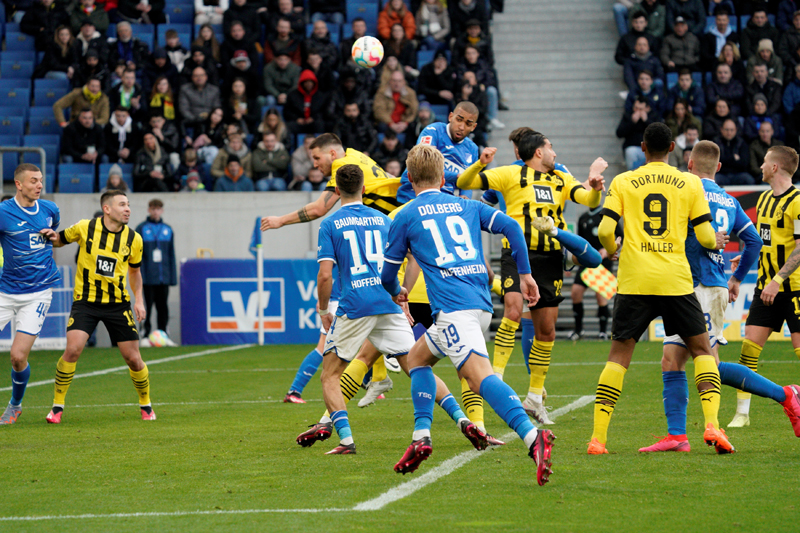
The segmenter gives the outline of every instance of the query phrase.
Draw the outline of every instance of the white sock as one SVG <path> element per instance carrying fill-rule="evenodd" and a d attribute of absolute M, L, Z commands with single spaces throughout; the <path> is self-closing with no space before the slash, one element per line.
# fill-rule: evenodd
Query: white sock
<path fill-rule="evenodd" d="M 341 439 L 340 444 L 343 445 L 349 445 L 354 443 L 354 440 L 352 436 Z"/>
<path fill-rule="evenodd" d="M 332 423 L 332 419 L 329 416 L 325 415 L 320 419 L 319 423 L 322 424 Z"/>
<path fill-rule="evenodd" d="M 465 420 L 467 422 L 465 423 L 470 423 L 470 420 L 467 418 L 461 418 L 457 421 L 457 425 L 460 429 L 460 427 Z"/>
<path fill-rule="evenodd" d="M 542 400 L 542 395 L 538 395 L 530 392 L 527 395 L 527 399 L 535 403 L 542 403 L 543 399 Z"/>
<path fill-rule="evenodd" d="M 736 412 L 740 414 L 749 415 L 750 404 L 751 398 L 746 399 L 737 399 L 737 407 Z"/>
<path fill-rule="evenodd" d="M 538 431 L 535 427 L 533 430 L 529 431 L 526 435 L 523 440 L 527 448 L 530 448 L 533 443 L 538 435 Z"/>
<path fill-rule="evenodd" d="M 430 435 L 430 430 L 426 429 L 421 429 L 423 430 L 415 430 L 412 435 L 412 441 L 416 441 L 426 437 L 430 438 L 431 434 Z"/>
<path fill-rule="evenodd" d="M 502 382 L 504 374 L 500 372 L 495 372 L 495 376 L 499 378 Z"/>

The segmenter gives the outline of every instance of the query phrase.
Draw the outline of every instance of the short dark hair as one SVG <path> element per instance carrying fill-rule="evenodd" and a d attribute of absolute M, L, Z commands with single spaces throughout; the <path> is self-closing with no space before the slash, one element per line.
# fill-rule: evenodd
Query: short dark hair
<path fill-rule="evenodd" d="M 718 5 L 714 10 L 714 15 L 715 17 L 719 15 L 725 15 L 730 16 L 730 10 L 727 6 L 723 5 Z"/>
<path fill-rule="evenodd" d="M 651 123 L 645 130 L 643 140 L 647 148 L 647 152 L 653 156 L 662 156 L 668 153 L 672 140 L 672 134 L 670 129 L 665 123 Z"/>
<path fill-rule="evenodd" d="M 517 145 L 518 145 L 520 139 L 525 135 L 533 133 L 539 133 L 529 127 L 520 127 L 513 130 L 509 135 L 508 140 Z"/>
<path fill-rule="evenodd" d="M 121 195 L 127 197 L 127 193 L 124 191 L 116 189 L 108 190 L 101 195 L 100 202 L 101 206 L 108 204 L 110 200 L 117 196 Z"/>
<path fill-rule="evenodd" d="M 313 141 L 309 147 L 309 149 L 315 149 L 313 148 L 323 149 L 327 148 L 331 146 L 343 146 L 342 142 L 338 136 L 332 133 L 325 133 L 320 135 Z"/>
<path fill-rule="evenodd" d="M 80 110 L 79 115 L 85 113 L 93 113 L 93 110 L 89 107 L 85 107 Z"/>
<path fill-rule="evenodd" d="M 650 103 L 648 99 L 642 95 L 640 95 L 636 98 L 635 102 L 638 103 L 643 103 L 649 106 L 650 106 Z"/>
<path fill-rule="evenodd" d="M 536 150 L 544 146 L 547 140 L 547 138 L 542 134 L 537 132 L 534 132 L 521 136 L 517 144 L 517 146 L 520 158 L 524 161 L 528 161 L 534 157 Z"/>
<path fill-rule="evenodd" d="M 152 199 L 148 204 L 149 209 L 150 208 L 163 208 L 163 202 L 159 199 Z"/>
<path fill-rule="evenodd" d="M 28 163 L 23 163 L 16 167 L 14 174 L 14 180 L 18 182 L 18 177 L 25 172 L 42 172 L 38 166 Z"/>
<path fill-rule="evenodd" d="M 654 79 L 654 76 L 652 71 L 648 69 L 643 69 L 637 74 L 637 78 L 643 74 L 649 75 L 648 76 L 652 79 Z"/>
<path fill-rule="evenodd" d="M 477 106 L 473 103 L 467 100 L 463 100 L 455 106 L 454 112 L 460 109 L 467 113 L 475 115 L 479 115 L 479 110 Z"/>
<path fill-rule="evenodd" d="M 385 134 L 384 135 L 384 140 L 393 140 L 398 138 L 397 133 L 392 130 L 387 130 Z"/>
<path fill-rule="evenodd" d="M 646 18 L 646 15 L 644 11 L 640 10 L 638 11 L 637 11 L 630 17 L 631 21 L 635 20 L 642 17 Z"/>
<path fill-rule="evenodd" d="M 340 167 L 336 172 L 336 176 L 335 176 L 337 188 L 343 193 L 350 196 L 357 195 L 362 189 L 364 181 L 364 177 L 363 172 L 359 166 L 352 164 L 347 164 Z"/>
<path fill-rule="evenodd" d="M 685 127 L 684 132 L 688 131 L 689 130 L 694 130 L 699 132 L 698 126 L 694 124 L 690 124 Z"/>
<path fill-rule="evenodd" d="M 754 15 L 759 12 L 763 12 L 765 15 L 766 17 L 767 13 L 767 9 L 762 5 L 758 5 L 753 9 L 753 13 L 752 14 Z"/>
<path fill-rule="evenodd" d="M 351 24 L 357 22 L 366 22 L 364 18 L 360 17 L 357 17 L 352 20 Z"/>
<path fill-rule="evenodd" d="M 690 77 L 692 73 L 690 69 L 686 68 L 682 68 L 679 72 L 679 76 L 688 75 L 690 75 Z"/>

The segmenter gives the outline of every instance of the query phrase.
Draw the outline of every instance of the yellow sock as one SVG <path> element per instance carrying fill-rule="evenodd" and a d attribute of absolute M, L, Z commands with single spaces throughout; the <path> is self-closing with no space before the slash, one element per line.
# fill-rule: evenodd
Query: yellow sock
<path fill-rule="evenodd" d="M 65 361 L 63 357 L 58 360 L 57 365 L 54 392 L 54 406 L 59 406 L 63 407 L 65 403 L 65 397 L 73 378 L 76 368 L 77 362 L 71 363 Z"/>
<path fill-rule="evenodd" d="M 340 378 L 340 388 L 346 404 L 356 395 L 365 376 L 368 371 L 367 365 L 362 361 L 358 359 L 354 359 L 345 369 Z M 330 413 L 326 410 L 323 417 L 329 417 Z"/>
<path fill-rule="evenodd" d="M 796 348 L 795 347 L 794 352 L 799 359 L 800 359 L 800 348 Z"/>
<path fill-rule="evenodd" d="M 384 357 L 381 355 L 375 362 L 372 368 L 373 372 L 372 377 L 372 381 L 377 382 L 385 380 L 387 377 L 387 369 L 385 365 Z"/>
<path fill-rule="evenodd" d="M 702 407 L 705 419 L 705 425 L 713 424 L 714 428 L 719 428 L 718 414 L 720 403 L 720 393 L 721 383 L 718 368 L 714 357 L 710 355 L 701 355 L 694 358 L 695 372 L 695 380 L 696 386 L 703 382 L 712 384 L 711 388 L 699 392 Z"/>
<path fill-rule="evenodd" d="M 473 392 L 468 385 L 467 380 L 462 378 L 461 380 L 462 390 L 462 402 L 467 416 L 472 423 L 481 428 L 485 428 L 483 400 L 481 396 Z"/>
<path fill-rule="evenodd" d="M 625 373 L 626 369 L 617 363 L 607 362 L 598 382 L 594 411 L 594 426 L 592 439 L 596 439 L 601 443 L 605 445 L 607 441 L 607 434 L 611 416 L 621 393 Z"/>
<path fill-rule="evenodd" d="M 757 373 L 759 357 L 763 347 L 746 338 L 742 344 L 741 354 L 740 356 L 739 363 L 749 368 Z M 748 400 L 751 398 L 751 394 L 740 390 L 737 393 L 737 399 L 742 400 Z"/>
<path fill-rule="evenodd" d="M 515 335 L 516 331 L 519 327 L 519 323 L 504 317 L 496 333 L 493 360 L 493 371 L 497 374 L 503 375 L 506 366 L 514 349 L 515 343 Z"/>
<path fill-rule="evenodd" d="M 139 396 L 139 402 L 140 406 L 151 405 L 150 394 L 149 371 L 146 363 L 142 370 L 138 371 L 129 370 L 131 378 Z"/>
<path fill-rule="evenodd" d="M 528 360 L 531 371 L 529 393 L 538 395 L 542 395 L 545 380 L 550 364 L 552 350 L 554 345 L 554 341 L 547 342 L 534 338 Z"/>

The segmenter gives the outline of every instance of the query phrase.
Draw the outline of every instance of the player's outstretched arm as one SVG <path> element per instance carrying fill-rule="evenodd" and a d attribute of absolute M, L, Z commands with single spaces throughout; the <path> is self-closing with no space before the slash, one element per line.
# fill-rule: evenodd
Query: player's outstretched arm
<path fill-rule="evenodd" d="M 324 191 L 318 199 L 308 204 L 299 210 L 280 216 L 262 217 L 261 230 L 266 231 L 272 229 L 277 229 L 285 225 L 303 223 L 320 218 L 330 211 L 339 199 L 339 195 L 333 191 Z"/>
<path fill-rule="evenodd" d="M 328 310 L 333 281 L 332 276 L 332 272 L 334 263 L 330 260 L 320 260 L 317 283 L 318 297 L 318 310 L 325 330 L 328 332 L 333 319 Z"/>
<path fill-rule="evenodd" d="M 460 175 L 457 181 L 457 187 L 461 189 L 479 189 L 484 188 L 482 180 L 479 175 L 482 170 L 492 161 L 498 149 L 491 147 L 487 147 L 482 151 L 480 158 Z"/>
<path fill-rule="evenodd" d="M 58 248 L 63 247 L 66 243 L 62 241 L 60 234 L 51 228 L 45 228 L 39 232 L 46 238 L 51 241 L 53 247 Z"/>
<path fill-rule="evenodd" d="M 142 322 L 146 317 L 145 302 L 143 294 L 143 281 L 140 267 L 129 267 L 129 281 L 131 289 L 135 299 L 134 308 L 134 313 L 137 321 Z"/>

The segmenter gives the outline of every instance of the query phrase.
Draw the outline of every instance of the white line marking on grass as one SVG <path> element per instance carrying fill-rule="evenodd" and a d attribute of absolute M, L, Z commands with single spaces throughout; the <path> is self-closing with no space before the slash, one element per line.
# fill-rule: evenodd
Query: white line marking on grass
<path fill-rule="evenodd" d="M 330 509 L 254 509 L 232 510 L 223 510 L 158 512 L 119 513 L 99 514 L 32 516 L 0 517 L 0 522 L 26 521 L 64 520 L 69 519 L 95 519 L 153 517 L 173 517 L 182 516 L 215 515 L 257 514 L 276 513 L 310 513 L 341 512 L 352 511 L 348 509 L 328 508 Z"/>
<path fill-rule="evenodd" d="M 231 346 L 195 352 L 147 361 L 146 362 L 147 366 L 176 361 L 213 354 L 237 350 L 256 346 L 253 344 L 244 344 L 246 345 Z M 83 374 L 76 374 L 73 379 L 103 375 L 121 371 L 128 370 L 128 366 L 127 365 L 90 372 Z M 44 385 L 53 384 L 55 379 L 44 380 L 28 383 L 27 388 Z M 9 391 L 13 387 L 3 387 L 0 391 Z"/>
<path fill-rule="evenodd" d="M 379 510 L 389 504 L 404 498 L 446 476 L 492 449 L 492 447 L 483 452 L 472 450 L 462 453 L 448 460 L 417 478 L 411 480 L 389 490 L 376 498 L 357 504 L 352 510 L 359 511 L 374 511 Z M 594 401 L 594 396 L 584 396 L 565 406 L 555 410 L 550 414 L 551 420 L 589 404 Z M 501 440 L 509 441 L 517 437 L 516 433 L 511 432 L 502 436 Z"/>

